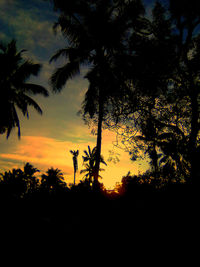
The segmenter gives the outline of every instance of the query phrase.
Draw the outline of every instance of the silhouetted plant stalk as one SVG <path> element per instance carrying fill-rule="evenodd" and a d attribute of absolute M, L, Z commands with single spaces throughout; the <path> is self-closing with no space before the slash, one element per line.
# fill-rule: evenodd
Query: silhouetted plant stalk
<path fill-rule="evenodd" d="M 78 170 L 78 159 L 77 159 L 79 154 L 79 150 L 75 151 L 76 150 L 72 151 L 74 150 L 70 150 L 70 152 L 73 156 L 73 160 L 74 174 L 74 186 L 76 182 L 75 179 L 76 181 L 76 173 Z"/>

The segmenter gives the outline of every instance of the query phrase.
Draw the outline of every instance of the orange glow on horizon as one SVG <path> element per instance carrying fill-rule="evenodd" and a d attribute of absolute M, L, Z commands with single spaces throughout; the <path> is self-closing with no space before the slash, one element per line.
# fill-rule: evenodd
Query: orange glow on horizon
<path fill-rule="evenodd" d="M 46 172 L 48 168 L 52 167 L 60 169 L 63 173 L 67 184 L 73 183 L 73 165 L 72 156 L 69 150 L 79 150 L 78 163 L 78 172 L 76 176 L 76 180 L 77 184 L 81 179 L 82 181 L 84 175 L 80 174 L 80 170 L 84 168 L 82 164 L 82 159 L 83 151 L 87 149 L 88 145 L 92 148 L 96 145 L 92 142 L 84 143 L 75 143 L 68 141 L 62 141 L 51 138 L 38 136 L 23 136 L 22 140 L 17 143 L 17 149 L 12 153 L 1 153 L 0 158 L 10 161 L 11 163 L 13 159 L 13 167 L 9 166 L 9 169 L 16 168 L 22 168 L 25 163 L 28 162 L 38 168 L 42 173 Z M 107 160 L 109 157 L 109 150 L 113 150 L 113 145 L 112 143 L 115 139 L 115 135 L 107 130 L 103 132 L 102 145 L 102 155 L 104 156 L 104 160 L 107 162 L 107 166 L 101 165 L 105 170 L 99 174 L 104 178 L 99 180 L 102 182 L 107 189 L 113 189 L 117 183 L 121 182 L 122 177 L 128 173 L 129 170 L 133 174 L 138 174 L 138 166 L 136 163 L 132 163 L 129 159 L 129 154 L 121 150 L 117 150 L 120 155 L 120 161 L 116 164 L 112 162 L 108 162 Z M 18 164 L 14 163 L 15 161 L 22 163 Z"/>

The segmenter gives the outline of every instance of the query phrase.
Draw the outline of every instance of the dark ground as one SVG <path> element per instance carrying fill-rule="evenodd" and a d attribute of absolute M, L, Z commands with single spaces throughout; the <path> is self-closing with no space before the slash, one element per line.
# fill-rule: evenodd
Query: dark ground
<path fill-rule="evenodd" d="M 191 261 L 189 266 L 192 266 L 191 262 L 198 254 L 194 251 L 198 248 L 199 232 L 199 206 L 197 201 L 198 197 L 190 192 L 173 190 L 169 192 L 159 192 L 143 196 L 139 194 L 138 196 L 128 195 L 113 198 L 99 194 L 76 194 L 67 199 L 50 198 L 48 199 L 35 199 L 8 201 L 5 203 L 1 202 L 1 237 L 2 255 L 9 254 L 8 260 L 18 259 L 21 262 L 26 259 L 31 262 L 43 259 L 46 263 L 54 260 L 58 263 L 62 259 L 68 260 L 72 257 L 74 262 L 89 260 L 95 255 L 96 264 L 94 266 L 107 255 L 111 261 L 118 259 L 123 255 L 125 261 L 129 256 L 133 261 L 139 257 L 141 261 L 157 261 L 161 255 L 163 261 L 168 261 L 173 255 L 182 260 L 192 252 L 194 255 L 189 257 Z M 164 266 L 161 262 L 160 266 Z"/>

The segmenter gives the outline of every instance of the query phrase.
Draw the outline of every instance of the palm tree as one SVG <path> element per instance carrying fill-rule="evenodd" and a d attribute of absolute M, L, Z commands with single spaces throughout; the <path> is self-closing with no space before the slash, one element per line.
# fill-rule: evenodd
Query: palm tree
<path fill-rule="evenodd" d="M 98 148 L 94 147 L 91 152 L 91 150 L 90 146 L 88 146 L 88 150 L 89 151 L 85 150 L 84 151 L 85 156 L 82 156 L 83 160 L 83 164 L 85 168 L 86 169 L 81 170 L 80 173 L 86 173 L 84 177 L 89 180 L 89 185 L 91 185 L 92 181 L 92 177 L 93 179 L 95 175 L 95 171 L 96 157 L 97 149 Z M 100 158 L 100 163 L 107 165 L 103 158 L 102 154 Z M 104 171 L 104 169 L 100 168 L 99 167 L 99 171 Z M 100 174 L 99 177 L 101 178 Z"/>
<path fill-rule="evenodd" d="M 46 174 L 44 174 L 42 175 L 41 186 L 49 191 L 54 190 L 58 188 L 63 187 L 65 184 L 63 174 L 60 169 L 58 169 L 51 168 L 47 170 Z"/>
<path fill-rule="evenodd" d="M 39 179 L 37 179 L 35 175 L 37 172 L 41 172 L 39 170 L 29 163 L 27 162 L 24 166 L 24 172 L 23 170 L 24 176 L 24 178 L 26 181 L 29 193 L 30 192 L 32 192 L 37 189 L 37 187 L 39 183 Z"/>
<path fill-rule="evenodd" d="M 8 138 L 12 129 L 16 127 L 18 128 L 18 137 L 20 138 L 21 133 L 20 130 L 20 123 L 17 111 L 18 108 L 23 114 L 25 116 L 29 119 L 28 107 L 31 106 L 40 114 L 42 114 L 42 110 L 39 106 L 29 95 L 33 95 L 40 94 L 46 97 L 48 96 L 47 90 L 42 86 L 27 82 L 31 75 L 37 76 L 41 68 L 41 65 L 33 63 L 32 61 L 23 59 L 22 55 L 26 50 L 17 51 L 16 45 L 16 41 L 12 40 L 8 45 L 0 44 L 0 134 L 6 133 Z"/>
<path fill-rule="evenodd" d="M 79 150 L 75 151 L 74 149 L 74 151 L 70 150 L 70 152 L 73 156 L 73 160 L 74 172 L 74 186 L 75 184 L 76 173 L 78 169 L 78 163 L 77 158 L 79 154 Z"/>
<path fill-rule="evenodd" d="M 11 171 L 7 171 L 4 173 L 2 173 L 0 174 L 1 178 L 1 185 L 3 189 L 3 195 L 4 195 L 9 198 L 22 198 L 26 194 L 28 187 L 28 186 L 24 178 L 24 174 L 22 170 L 20 169 L 12 169 Z"/>
<path fill-rule="evenodd" d="M 114 75 L 111 67 L 114 61 L 114 55 L 118 54 L 124 50 L 124 37 L 127 32 L 127 26 L 124 19 L 122 9 L 123 2 L 119 1 L 107 1 L 103 0 L 99 1 L 69 1 L 65 2 L 58 0 L 53 0 L 54 7 L 61 12 L 55 27 L 60 26 L 63 36 L 67 38 L 68 43 L 66 48 L 58 50 L 56 54 L 52 57 L 50 61 L 56 60 L 62 56 L 67 57 L 67 63 L 61 67 L 56 69 L 51 78 L 52 87 L 54 92 L 60 92 L 68 80 L 72 78 L 80 72 L 80 67 L 85 64 L 91 68 L 85 77 L 88 79 L 90 84 L 83 103 L 83 111 L 84 115 L 89 114 L 91 118 L 97 117 L 97 133 L 95 173 L 95 180 L 97 180 L 99 171 L 101 150 L 102 127 L 106 112 L 107 112 L 106 105 L 110 105 L 109 98 L 115 94 L 117 87 L 109 84 L 108 81 L 113 81 Z"/>

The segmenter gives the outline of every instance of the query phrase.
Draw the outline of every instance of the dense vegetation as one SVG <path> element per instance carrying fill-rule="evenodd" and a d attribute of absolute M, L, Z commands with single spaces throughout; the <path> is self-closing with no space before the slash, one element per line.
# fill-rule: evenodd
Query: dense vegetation
<path fill-rule="evenodd" d="M 24 238 L 28 231 L 32 238 L 39 238 L 45 235 L 46 240 L 51 240 L 56 237 L 79 238 L 93 238 L 93 232 L 97 231 L 95 236 L 101 238 L 101 234 L 108 235 L 120 231 L 124 232 L 133 230 L 134 227 L 140 227 L 144 229 L 139 233 L 133 231 L 136 235 L 155 235 L 164 227 L 171 229 L 172 226 L 180 223 L 184 220 L 182 227 L 188 223 L 188 215 L 192 220 L 194 215 L 193 211 L 198 207 L 197 197 L 193 195 L 192 189 L 185 183 L 169 182 L 165 184 L 155 184 L 153 173 L 149 172 L 138 176 L 131 176 L 129 172 L 125 177 L 122 178 L 122 183 L 116 186 L 115 190 L 106 190 L 100 182 L 98 187 L 93 188 L 90 183 L 88 178 L 75 185 L 65 183 L 62 172 L 58 169 L 51 168 L 44 174 L 38 175 L 40 171 L 27 162 L 23 169 L 14 169 L 1 174 L 0 188 L 1 210 L 1 225 L 2 229 L 8 229 L 10 234 L 15 238 Z M 171 226 L 171 219 L 173 222 Z"/>

